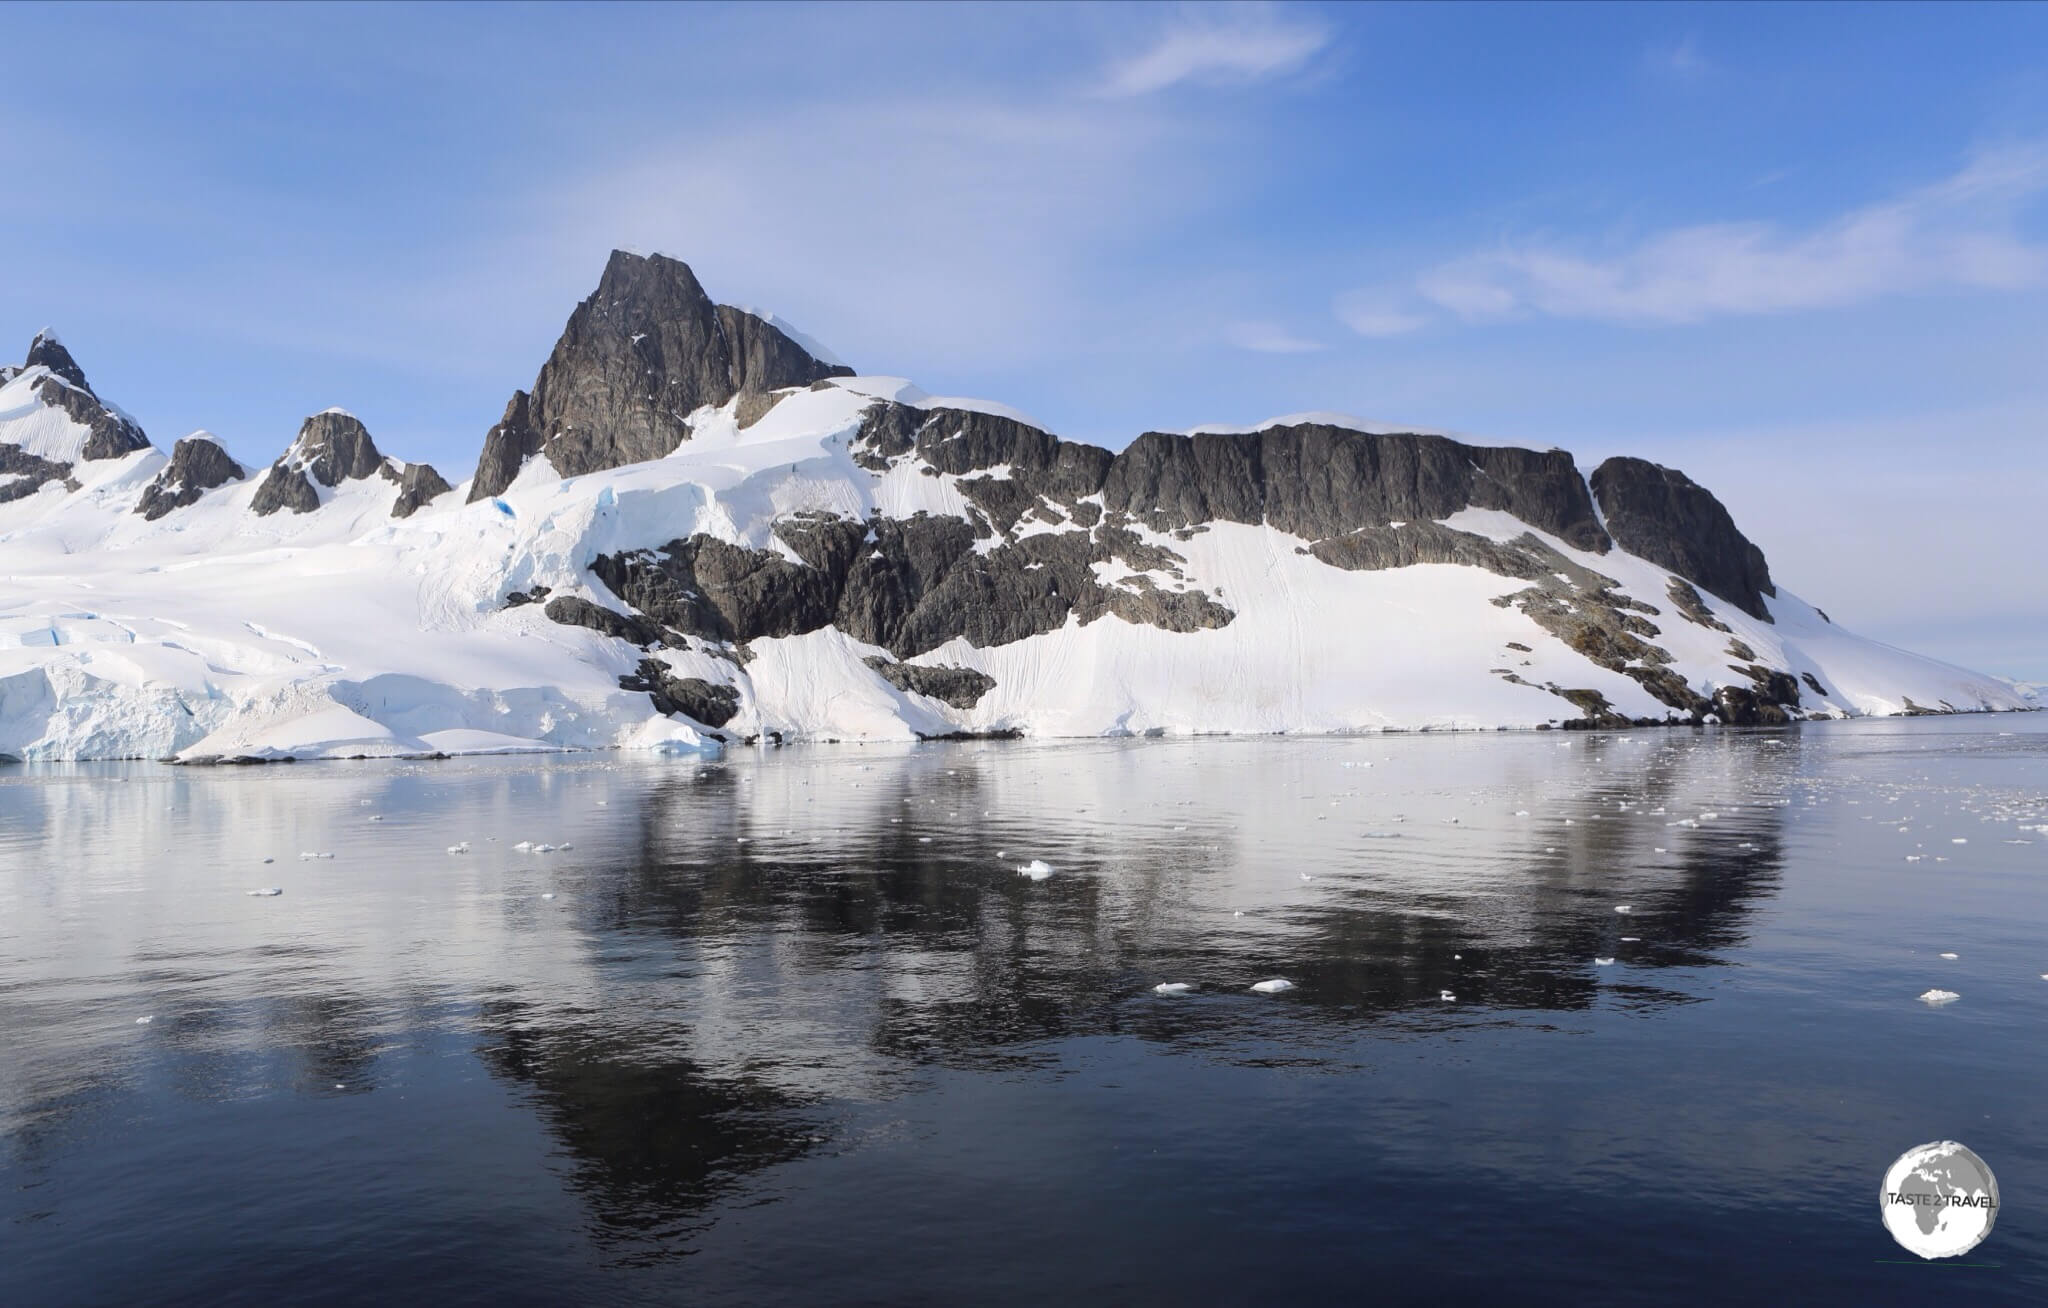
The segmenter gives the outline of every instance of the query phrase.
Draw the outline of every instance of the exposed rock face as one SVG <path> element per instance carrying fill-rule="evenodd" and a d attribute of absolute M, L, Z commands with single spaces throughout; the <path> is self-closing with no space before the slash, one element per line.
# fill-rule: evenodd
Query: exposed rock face
<path fill-rule="evenodd" d="M 1635 458 L 1612 457 L 1592 473 L 1591 485 L 1613 538 L 1624 549 L 1690 581 L 1760 619 L 1771 621 L 1764 597 L 1777 595 L 1763 553 L 1736 528 L 1725 508 L 1713 495 L 1678 471 Z"/>
<path fill-rule="evenodd" d="M 661 659 L 642 659 L 635 673 L 621 676 L 618 683 L 622 689 L 648 692 L 657 712 L 667 715 L 680 712 L 713 728 L 721 727 L 739 711 L 739 693 L 730 685 L 709 682 L 696 677 L 678 677 Z"/>
<path fill-rule="evenodd" d="M 0 443 L 0 504 L 33 495 L 48 481 L 68 481 L 72 471 L 72 464 L 48 460 L 32 454 L 16 445 Z"/>
<path fill-rule="evenodd" d="M 904 521 L 876 517 L 866 522 L 819 516 L 783 520 L 775 533 L 803 561 L 797 564 L 774 552 L 744 549 L 702 534 L 660 549 L 597 557 L 589 567 L 620 598 L 661 625 L 714 642 L 729 643 L 809 633 L 829 625 L 904 659 L 961 636 L 980 648 L 1003 645 L 1064 626 L 1071 616 L 1083 626 L 1109 614 L 1182 632 L 1227 624 L 1233 613 L 1200 591 L 1163 589 L 1150 578 L 1106 586 L 1092 565 L 1117 561 L 1137 570 L 1180 561 L 1168 551 L 1144 546 L 1106 522 L 1093 529 L 1025 536 L 978 552 L 976 527 L 963 519 L 920 514 Z"/>
<path fill-rule="evenodd" d="M 1103 488 L 1105 505 L 1163 529 L 1215 520 L 1266 524 L 1314 540 L 1401 521 L 1441 519 L 1468 507 L 1502 510 L 1581 549 L 1604 554 L 1609 546 L 1569 453 L 1471 446 L 1435 435 L 1372 435 L 1322 425 L 1278 426 L 1247 435 L 1179 436 L 1147 432 L 1117 457 Z"/>
<path fill-rule="evenodd" d="M 637 615 L 625 615 L 575 596 L 560 596 L 547 601 L 543 612 L 548 619 L 560 624 L 584 627 L 645 648 L 682 643 L 658 623 Z"/>
<path fill-rule="evenodd" d="M 977 670 L 957 667 L 894 663 L 885 658 L 875 657 L 866 660 L 867 665 L 898 689 L 935 698 L 961 709 L 972 708 L 996 683 L 993 678 Z"/>
<path fill-rule="evenodd" d="M 306 419 L 286 458 L 297 462 L 321 485 L 332 488 L 347 480 L 366 478 L 378 474 L 383 468 L 384 460 L 364 425 L 352 415 L 339 410 L 331 409 Z"/>
<path fill-rule="evenodd" d="M 524 391 L 515 391 L 499 423 L 487 433 L 468 499 L 472 502 L 499 494 L 510 485 L 527 460 L 540 451 L 542 441 L 533 428 L 531 395 Z"/>
<path fill-rule="evenodd" d="M 91 389 L 83 372 L 71 354 L 53 334 L 45 330 L 33 339 L 24 363 L 24 370 L 39 366 L 48 367 L 52 372 L 75 388 L 91 393 Z"/>
<path fill-rule="evenodd" d="M 253 511 L 257 516 L 268 516 L 284 510 L 302 514 L 316 511 L 321 506 L 319 497 L 303 470 L 280 461 L 269 469 L 250 504 Z"/>
<path fill-rule="evenodd" d="M 488 435 L 470 500 L 501 494 L 528 457 L 542 451 L 560 474 L 570 476 L 665 456 L 689 436 L 688 415 L 702 405 L 722 405 L 735 396 L 757 396 L 852 372 L 819 362 L 778 329 L 736 308 L 714 305 L 686 264 L 659 255 L 644 257 L 615 250 L 594 294 L 577 307 L 529 395 L 516 394 L 503 419 Z"/>
<path fill-rule="evenodd" d="M 208 491 L 245 477 L 247 473 L 216 441 L 204 436 L 192 436 L 177 441 L 168 465 L 145 487 L 134 512 L 152 521 L 196 502 Z"/>
<path fill-rule="evenodd" d="M 400 493 L 392 508 L 392 517 L 406 519 L 437 497 L 453 489 L 432 466 L 424 463 L 414 463 L 407 466 L 399 481 Z"/>
<path fill-rule="evenodd" d="M 347 481 L 380 476 L 401 488 L 392 511 L 393 517 L 408 517 L 433 498 L 452 489 L 429 464 L 410 464 L 403 473 L 378 451 L 369 432 L 355 416 L 338 409 L 330 409 L 306 419 L 289 449 L 267 472 L 250 507 L 261 517 L 285 510 L 300 514 L 317 510 L 322 502 L 314 483 L 331 489 Z"/>
<path fill-rule="evenodd" d="M 148 438 L 134 420 L 99 399 L 73 357 L 55 336 L 45 331 L 33 338 L 23 369 L 13 370 L 12 376 L 40 366 L 50 371 L 34 380 L 33 390 L 39 400 L 66 413 L 75 422 L 89 430 L 79 457 L 87 461 L 117 458 L 149 447 Z"/>
<path fill-rule="evenodd" d="M 960 490 L 1004 532 L 1045 499 L 1075 513 L 1082 499 L 1100 495 L 1102 510 L 1130 516 L 1159 531 L 1184 530 L 1214 521 L 1265 524 L 1315 541 L 1397 523 L 1427 523 L 1470 507 L 1501 509 L 1582 549 L 1603 553 L 1611 546 L 1569 453 L 1472 446 L 1430 434 L 1373 435 L 1322 425 L 1278 426 L 1250 434 L 1186 436 L 1147 432 L 1120 453 L 1067 441 L 1013 420 L 987 414 L 882 403 L 869 410 L 855 443 L 854 457 L 876 472 L 911 453 L 939 472 L 967 477 Z M 1004 478 L 973 479 L 971 473 L 1006 468 Z"/>

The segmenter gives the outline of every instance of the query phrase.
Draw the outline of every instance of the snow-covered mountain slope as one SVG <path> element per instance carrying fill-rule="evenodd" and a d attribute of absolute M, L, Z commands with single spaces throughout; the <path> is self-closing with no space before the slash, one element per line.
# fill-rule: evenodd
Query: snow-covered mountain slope
<path fill-rule="evenodd" d="M 1713 496 L 1672 470 L 1620 458 L 1584 474 L 1566 452 L 1476 445 L 1314 413 L 1241 430 L 1143 434 L 1121 453 L 1058 440 L 1004 406 L 930 397 L 901 379 L 858 375 L 818 358 L 769 315 L 713 306 L 681 263 L 617 253 L 536 383 L 490 432 L 480 480 L 452 488 L 429 467 L 387 459 L 350 414 L 317 413 L 270 470 L 252 473 L 201 432 L 165 454 L 95 394 L 53 336 L 38 336 L 28 367 L 0 374 L 0 752 L 19 759 L 321 757 L 623 746 L 698 750 L 728 738 L 877 739 L 960 733 L 1327 732 L 1659 721 L 1783 722 L 1801 717 L 2033 707 L 2016 686 L 1853 636 L 1783 589 Z"/>

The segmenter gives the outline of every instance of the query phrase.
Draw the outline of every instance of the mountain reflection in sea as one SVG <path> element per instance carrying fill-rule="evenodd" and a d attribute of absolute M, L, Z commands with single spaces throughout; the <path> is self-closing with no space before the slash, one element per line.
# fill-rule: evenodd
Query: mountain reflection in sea
<path fill-rule="evenodd" d="M 1971 1295 L 2026 1303 L 2048 1296 L 2047 1240 L 2021 1210 L 2048 1189 L 2048 1130 L 2035 1119 L 2048 982 L 2048 725 L 2029 715 L 1744 732 L 975 743 L 748 751 L 714 762 L 606 756 L 198 770 L 132 765 L 0 769 L 0 1291 L 5 1303 L 351 1301 L 391 1295 L 500 1302 L 1283 1302 L 1315 1297 L 1514 1301 L 1885 1300 L 1932 1273 L 1896 1263 L 1873 1204 L 1882 1170 L 1909 1145 L 1957 1137 L 1989 1162 L 2012 1209 L 1973 1257 Z M 1936 983 L 1965 997 L 1939 1010 L 1913 1000 Z"/>

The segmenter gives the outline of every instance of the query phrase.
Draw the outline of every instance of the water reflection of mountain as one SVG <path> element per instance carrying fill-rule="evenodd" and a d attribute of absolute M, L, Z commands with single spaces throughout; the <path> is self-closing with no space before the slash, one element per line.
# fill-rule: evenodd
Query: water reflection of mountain
<path fill-rule="evenodd" d="M 1412 748 L 1401 760 L 1407 775 L 1389 778 L 1358 805 L 1373 813 L 1322 826 L 1290 819 L 1286 809 L 1330 795 L 1353 801 L 1362 788 L 1332 784 L 1304 794 L 1302 776 L 1199 745 L 1147 761 L 1148 746 L 1087 754 L 1023 750 L 929 751 L 871 763 L 860 790 L 834 788 L 831 767 L 793 760 L 786 769 L 711 767 L 655 785 L 641 806 L 639 859 L 611 874 L 597 931 L 661 931 L 688 954 L 708 947 L 746 958 L 751 987 L 806 993 L 827 976 L 836 1002 L 864 1007 L 874 1049 L 896 1055 L 972 1058 L 1027 1040 L 1123 1029 L 1133 996 L 1160 979 L 1192 980 L 1208 991 L 1235 991 L 1266 975 L 1285 975 L 1302 985 L 1290 1001 L 1337 1023 L 1371 1022 L 1418 1007 L 1437 1013 L 1446 987 L 1466 1002 L 1513 1009 L 1571 1009 L 1590 1003 L 1602 984 L 1592 959 L 1620 955 L 1635 967 L 1706 966 L 1743 939 L 1750 906 L 1775 889 L 1784 857 L 1773 763 L 1743 739 L 1661 741 L 1655 736 L 1576 742 L 1585 756 L 1529 774 L 1475 775 L 1486 755 L 1468 748 L 1450 770 Z M 1042 856 L 1061 870 L 1042 884 L 1013 875 L 1024 858 Z M 1236 791 L 1231 809 L 1207 797 L 1225 785 Z M 1270 755 L 1291 746 L 1263 743 L 1248 752 Z"/>
<path fill-rule="evenodd" d="M 521 1090 L 560 1145 L 600 1240 L 623 1260 L 672 1254 L 747 1179 L 832 1145 L 836 1104 L 890 1099 L 938 1067 L 989 1068 L 1058 1062 L 1066 1038 L 1129 1035 L 1190 1058 L 1347 1061 L 1347 1041 L 1457 1024 L 1548 1021 L 1605 1002 L 1651 1013 L 1694 996 L 1658 972 L 1715 965 L 1744 941 L 1756 905 L 1776 892 L 1785 856 L 1783 795 L 1801 770 L 1802 738 L 1643 732 L 1627 737 L 962 744 L 898 749 L 793 750 L 710 763 L 496 761 L 438 768 L 272 769 L 54 785 L 8 810 L 77 873 L 17 872 L 12 904 L 68 925 L 35 944 L 37 977 L 0 985 L 0 1016 L 26 1048 L 0 1106 L 16 1125 L 94 1111 L 154 1065 L 158 1087 L 191 1099 L 377 1089 L 388 1051 L 439 1033 L 471 1043 L 495 1079 Z M 574 837 L 574 850 L 544 859 L 511 851 L 517 839 Z M 65 1043 L 80 1011 L 92 1013 L 100 1053 Z M 1244 992 L 1270 975 L 1300 986 L 1277 1000 Z M 1184 1002 L 1151 995 L 1162 979 L 1201 987 Z M 279 900 L 243 897 L 258 878 L 290 887 Z M 1015 874 L 1032 857 L 1058 869 L 1042 883 Z M 299 850 L 339 850 L 338 861 L 296 862 Z"/>

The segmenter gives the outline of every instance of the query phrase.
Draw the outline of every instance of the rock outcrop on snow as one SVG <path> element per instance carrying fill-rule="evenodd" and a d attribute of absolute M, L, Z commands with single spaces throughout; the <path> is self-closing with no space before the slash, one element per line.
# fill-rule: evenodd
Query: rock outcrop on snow
<path fill-rule="evenodd" d="M 331 408 L 306 419 L 291 446 L 270 468 L 250 505 L 254 514 L 265 516 L 286 510 L 300 514 L 318 511 L 323 500 L 317 487 L 332 489 L 347 481 L 381 477 L 400 488 L 390 513 L 397 518 L 409 517 L 428 502 L 453 488 L 428 464 L 400 465 L 380 453 L 366 427 L 352 413 Z"/>
<path fill-rule="evenodd" d="M 145 486 L 134 510 L 150 522 L 197 502 L 206 492 L 245 478 L 247 473 L 209 433 L 199 432 L 178 441 L 164 470 Z"/>

